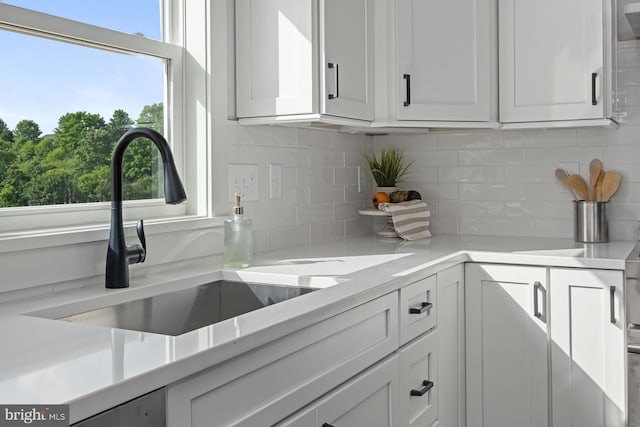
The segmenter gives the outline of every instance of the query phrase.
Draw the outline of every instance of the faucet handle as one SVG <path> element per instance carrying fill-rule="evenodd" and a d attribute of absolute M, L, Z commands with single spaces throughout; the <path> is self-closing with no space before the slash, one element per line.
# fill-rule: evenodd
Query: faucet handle
<path fill-rule="evenodd" d="M 142 251 L 141 249 L 140 260 L 137 262 L 141 263 L 145 261 L 146 257 L 146 240 L 144 230 L 144 226 L 143 219 L 140 219 L 137 223 L 136 228 L 136 232 L 139 239 L 142 245 Z"/>

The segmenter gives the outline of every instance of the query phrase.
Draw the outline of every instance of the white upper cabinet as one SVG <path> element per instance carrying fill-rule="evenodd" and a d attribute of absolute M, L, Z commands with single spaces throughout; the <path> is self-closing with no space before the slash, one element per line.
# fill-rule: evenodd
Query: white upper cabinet
<path fill-rule="evenodd" d="M 608 0 L 500 0 L 499 7 L 500 122 L 560 121 L 564 120 L 603 119 L 609 115 L 611 66 L 609 56 L 607 31 L 611 29 L 606 22 L 611 21 L 606 8 Z"/>
<path fill-rule="evenodd" d="M 321 16 L 320 32 L 323 43 L 321 53 L 324 57 L 322 63 L 324 78 L 322 82 L 322 112 L 331 115 L 372 121 L 374 108 L 373 85 L 373 46 L 372 42 L 373 13 L 372 0 L 320 0 Z"/>
<path fill-rule="evenodd" d="M 310 0 L 236 0 L 236 81 L 237 113 L 238 117 L 251 117 L 314 113 L 314 76 L 316 47 L 314 43 L 314 3 Z"/>
<path fill-rule="evenodd" d="M 396 43 L 397 71 L 394 77 L 398 93 L 395 97 L 397 120 L 490 121 L 491 5 L 490 0 L 448 0 L 444 1 L 396 0 Z"/>
<path fill-rule="evenodd" d="M 372 0 L 236 0 L 236 88 L 237 117 L 242 118 L 270 117 L 274 119 L 286 116 L 315 115 L 314 119 L 319 119 L 321 114 L 353 119 L 373 120 L 373 49 L 370 34 L 373 24 Z"/>

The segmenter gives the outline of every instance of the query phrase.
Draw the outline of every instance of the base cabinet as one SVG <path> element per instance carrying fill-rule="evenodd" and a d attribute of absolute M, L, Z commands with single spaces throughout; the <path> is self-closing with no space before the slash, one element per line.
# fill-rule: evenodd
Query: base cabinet
<path fill-rule="evenodd" d="M 623 315 L 623 273 L 618 271 L 551 269 L 550 274 L 552 290 L 551 301 L 551 342 L 553 426 L 608 427 L 623 427 L 625 402 L 625 352 L 624 339 L 626 322 Z"/>
<path fill-rule="evenodd" d="M 548 401 L 549 393 L 546 325 L 543 320 L 546 315 L 544 296 L 547 292 L 546 268 L 503 265 L 467 264 L 465 274 L 466 314 L 467 398 L 467 427 L 497 427 L 532 426 L 540 427 L 548 425 Z"/>
<path fill-rule="evenodd" d="M 624 359 L 625 353 L 623 303 L 623 273 L 619 271 L 589 270 L 497 265 L 467 264 L 465 278 L 466 293 L 467 427 L 511 427 L 517 425 L 543 426 L 620 427 L 625 426 Z"/>

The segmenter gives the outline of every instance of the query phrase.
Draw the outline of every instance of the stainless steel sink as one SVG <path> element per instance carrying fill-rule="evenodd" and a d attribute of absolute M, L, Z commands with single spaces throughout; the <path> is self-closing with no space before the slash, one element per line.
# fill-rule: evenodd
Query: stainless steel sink
<path fill-rule="evenodd" d="M 73 315 L 58 319 L 72 322 L 177 336 L 193 330 L 219 322 L 248 312 L 311 292 L 314 288 L 293 287 L 220 280 L 193 288 L 162 294 Z"/>

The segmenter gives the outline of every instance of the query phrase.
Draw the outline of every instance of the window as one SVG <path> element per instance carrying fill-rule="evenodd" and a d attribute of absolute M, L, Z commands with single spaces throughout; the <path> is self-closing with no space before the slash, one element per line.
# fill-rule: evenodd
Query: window
<path fill-rule="evenodd" d="M 107 223 L 109 215 L 111 151 L 119 136 L 132 126 L 152 127 L 162 133 L 172 145 L 178 168 L 184 172 L 184 157 L 182 112 L 184 108 L 182 49 L 177 43 L 169 43 L 167 34 L 176 33 L 171 15 L 179 2 L 166 2 L 171 8 L 165 8 L 162 0 L 87 2 L 80 0 L 61 0 L 54 2 L 30 0 L 8 0 L 0 5 L 0 44 L 3 48 L 3 66 L 0 71 L 3 89 L 0 93 L 0 233 L 84 224 Z M 162 170 L 156 149 L 150 141 L 138 140 L 127 151 L 124 168 L 124 198 L 131 200 L 124 215 L 148 218 L 185 215 L 185 205 L 167 206 L 162 199 Z"/>

